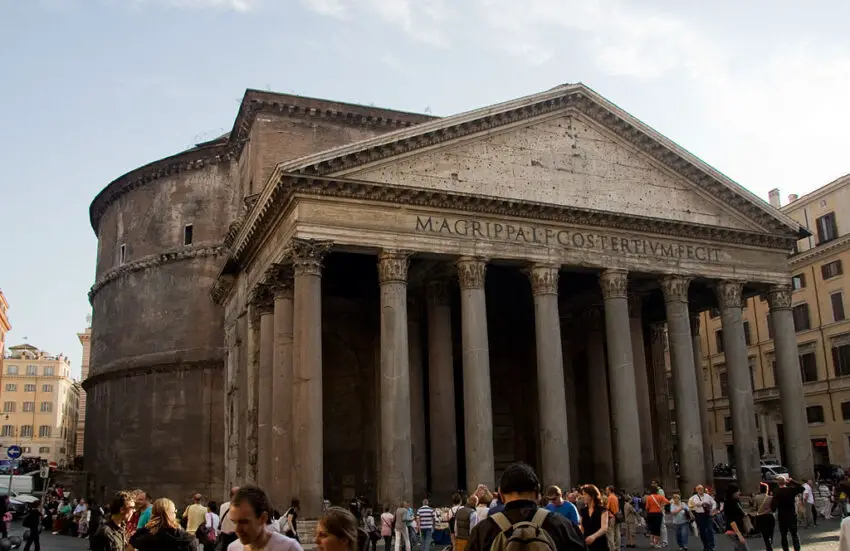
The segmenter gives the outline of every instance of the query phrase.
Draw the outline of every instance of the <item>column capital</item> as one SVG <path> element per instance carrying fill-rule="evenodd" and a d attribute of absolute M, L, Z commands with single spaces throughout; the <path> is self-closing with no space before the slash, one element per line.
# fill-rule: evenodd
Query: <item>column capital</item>
<path fill-rule="evenodd" d="M 724 280 L 719 282 L 715 286 L 715 292 L 717 297 L 719 308 L 722 310 L 734 308 L 742 308 L 742 298 L 743 282 L 734 280 Z"/>
<path fill-rule="evenodd" d="M 640 318 L 642 314 L 643 296 L 636 294 L 628 294 L 628 303 L 629 317 L 633 319 Z"/>
<path fill-rule="evenodd" d="M 676 302 L 688 303 L 688 291 L 691 280 L 690 277 L 678 275 L 667 275 L 661 278 L 660 283 L 664 298 L 665 303 Z"/>
<path fill-rule="evenodd" d="M 484 287 L 487 263 L 486 259 L 479 257 L 466 257 L 461 257 L 456 261 L 456 265 L 458 272 L 458 279 L 461 290 L 472 289 L 483 289 Z"/>
<path fill-rule="evenodd" d="M 296 238 L 291 241 L 289 248 L 288 253 L 291 258 L 295 275 L 314 275 L 321 276 L 324 258 L 329 253 L 332 246 L 332 242 Z"/>
<path fill-rule="evenodd" d="M 555 264 L 532 264 L 526 271 L 530 281 L 533 295 L 558 294 L 559 266 Z"/>
<path fill-rule="evenodd" d="M 293 266 L 291 262 L 274 263 L 266 272 L 265 282 L 268 284 L 275 299 L 292 299 L 294 287 L 293 274 Z"/>
<path fill-rule="evenodd" d="M 440 306 L 450 305 L 450 282 L 446 279 L 432 279 L 427 282 L 426 287 L 426 299 L 428 303 Z"/>
<path fill-rule="evenodd" d="M 273 303 L 274 297 L 271 288 L 268 284 L 259 284 L 253 288 L 249 296 L 249 304 L 252 308 L 252 321 L 260 316 L 273 312 Z"/>
<path fill-rule="evenodd" d="M 696 337 L 699 333 L 700 329 L 700 312 L 690 312 L 690 325 L 691 333 L 692 337 Z"/>
<path fill-rule="evenodd" d="M 786 310 L 790 310 L 792 302 L 792 290 L 790 285 L 774 285 L 769 290 L 767 294 L 767 298 L 771 312 Z"/>
<path fill-rule="evenodd" d="M 379 283 L 383 285 L 387 283 L 400 283 L 407 284 L 408 270 L 411 253 L 408 251 L 403 251 L 388 249 L 384 249 L 379 253 L 378 260 L 378 269 Z"/>
<path fill-rule="evenodd" d="M 627 298 L 628 276 L 628 272 L 624 270 L 614 269 L 606 269 L 600 275 L 600 285 L 604 299 L 623 298 Z"/>

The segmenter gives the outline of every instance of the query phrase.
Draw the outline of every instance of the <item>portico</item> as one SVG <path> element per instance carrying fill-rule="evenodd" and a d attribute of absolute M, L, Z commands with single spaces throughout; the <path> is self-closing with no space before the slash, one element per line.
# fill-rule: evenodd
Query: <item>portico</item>
<path fill-rule="evenodd" d="M 228 237 L 229 262 L 215 284 L 212 296 L 225 307 L 228 381 L 228 484 L 257 480 L 271 487 L 276 501 L 299 497 L 305 517 L 318 515 L 323 497 L 336 502 L 364 493 L 372 503 L 395 505 L 430 493 L 442 503 L 456 487 L 494 486 L 499 471 L 512 461 L 525 460 L 537 468 L 544 484 L 609 483 L 638 491 L 671 460 L 667 401 L 655 398 L 667 386 L 664 355 L 669 348 L 681 480 L 666 483 L 687 489 L 710 478 L 704 443 L 705 412 L 694 356 L 691 314 L 717 306 L 722 311 L 740 481 L 747 492 L 757 489 L 758 452 L 750 449 L 758 437 L 746 363 L 740 308 L 741 297 L 767 293 L 776 316 L 777 343 L 788 331 L 788 349 L 776 348 L 784 415 L 803 411 L 802 395 L 794 391 L 793 327 L 782 299 L 789 279 L 787 255 L 801 228 L 738 186 L 582 85 L 566 85 L 541 94 L 436 121 L 277 166 L 261 195 Z M 808 439 L 806 425 L 786 423 L 786 439 Z"/>

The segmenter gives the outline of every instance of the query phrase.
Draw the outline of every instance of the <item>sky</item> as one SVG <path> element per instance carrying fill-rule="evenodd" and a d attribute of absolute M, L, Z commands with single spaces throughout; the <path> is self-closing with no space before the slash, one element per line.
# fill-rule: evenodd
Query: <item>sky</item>
<path fill-rule="evenodd" d="M 90 308 L 86 294 L 94 281 L 96 239 L 87 217 L 90 201 L 108 182 L 136 167 L 230 131 L 245 88 L 257 88 L 444 116 L 544 90 L 565 82 L 583 82 L 763 198 L 774 187 L 783 195 L 809 192 L 850 171 L 850 32 L 850 1 L 820 0 L 808 3 L 784 0 L 686 2 L 651 0 L 0 0 L 0 204 L 3 214 L 0 238 L 0 287 L 10 304 L 10 346 L 25 341 L 53 353 L 66 353 L 78 373 L 82 349 L 75 334 L 85 328 Z"/>

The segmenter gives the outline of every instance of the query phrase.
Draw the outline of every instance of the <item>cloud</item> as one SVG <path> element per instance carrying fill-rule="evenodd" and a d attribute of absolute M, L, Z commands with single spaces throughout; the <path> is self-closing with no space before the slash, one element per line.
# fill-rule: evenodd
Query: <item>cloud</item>
<path fill-rule="evenodd" d="M 133 0 L 138 4 L 144 4 L 148 3 L 164 5 L 171 7 L 182 9 L 214 9 L 234 11 L 244 13 L 251 11 L 257 8 L 262 4 L 263 0 Z"/>
<path fill-rule="evenodd" d="M 321 15 L 340 18 L 345 14 L 346 10 L 341 0 L 302 0 L 303 4 L 311 10 Z"/>

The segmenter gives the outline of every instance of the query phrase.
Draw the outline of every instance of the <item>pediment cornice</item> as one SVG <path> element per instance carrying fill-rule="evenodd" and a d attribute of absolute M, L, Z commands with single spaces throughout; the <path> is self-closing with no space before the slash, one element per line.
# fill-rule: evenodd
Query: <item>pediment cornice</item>
<path fill-rule="evenodd" d="M 230 258 L 239 266 L 254 253 L 266 234 L 271 231 L 278 214 L 284 211 L 295 196 L 323 196 L 475 213 L 583 226 L 607 228 L 669 236 L 775 249 L 791 250 L 795 237 L 645 217 L 620 213 L 438 190 L 374 183 L 336 178 L 324 178 L 299 175 L 283 175 L 269 200 L 257 205 L 251 225 L 246 220 L 241 227 L 233 227 L 224 240 L 230 251 Z"/>

